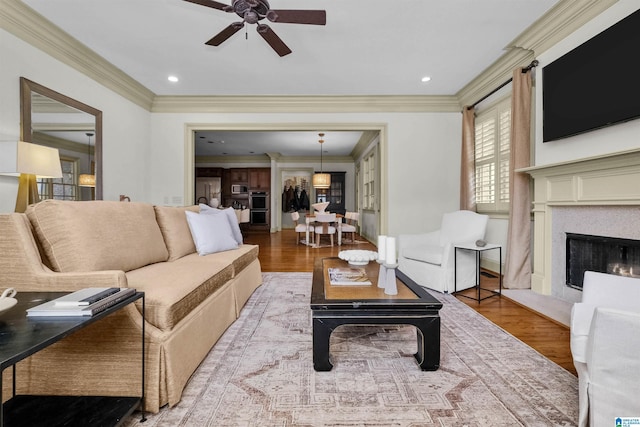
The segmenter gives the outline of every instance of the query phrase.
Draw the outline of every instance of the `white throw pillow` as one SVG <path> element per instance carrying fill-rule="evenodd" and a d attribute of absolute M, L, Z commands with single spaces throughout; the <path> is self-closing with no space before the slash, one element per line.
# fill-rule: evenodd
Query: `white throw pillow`
<path fill-rule="evenodd" d="M 238 248 L 238 244 L 234 237 L 228 220 L 225 215 L 213 215 L 201 214 L 189 211 L 185 211 L 190 231 L 197 250 L 200 256 Z"/>
<path fill-rule="evenodd" d="M 221 209 L 213 208 L 205 204 L 199 204 L 200 212 L 206 214 L 224 214 L 228 219 L 229 224 L 234 238 L 239 245 L 243 245 L 243 237 L 239 225 L 238 219 L 234 209 L 230 207 L 225 209 Z"/>

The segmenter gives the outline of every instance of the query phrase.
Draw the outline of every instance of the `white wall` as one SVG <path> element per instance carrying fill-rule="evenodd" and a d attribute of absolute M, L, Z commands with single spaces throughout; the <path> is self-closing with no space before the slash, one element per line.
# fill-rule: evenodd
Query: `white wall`
<path fill-rule="evenodd" d="M 126 194 L 134 201 L 144 201 L 159 204 L 181 204 L 185 196 L 185 157 L 186 125 L 190 123 L 364 123 L 387 124 L 387 166 L 384 181 L 388 191 L 388 234 L 395 235 L 399 233 L 433 229 L 438 226 L 442 212 L 456 209 L 458 205 L 460 134 L 460 113 L 419 113 L 231 114 L 184 114 L 150 113 L 107 89 L 84 75 L 4 31 L 0 29 L 0 57 L 12 59 L 3 62 L 0 73 L 0 140 L 17 140 L 20 134 L 19 77 L 23 76 L 98 109 L 103 112 L 103 157 L 104 199 L 117 201 L 120 194 Z M 1 176 L 0 181 L 0 212 L 13 212 L 17 187 L 17 178 Z M 327 165 L 327 169 L 343 170 L 345 164 Z"/>
<path fill-rule="evenodd" d="M 585 25 L 545 52 L 537 58 L 540 64 L 536 72 L 537 83 L 536 88 L 536 112 L 535 165 L 539 166 L 633 149 L 637 149 L 640 145 L 640 119 L 556 141 L 542 143 L 542 73 L 538 71 L 553 61 L 638 9 L 639 5 L 638 0 L 620 0 L 595 19 Z M 638 78 L 634 75 L 638 70 L 619 70 L 628 73 L 628 78 Z M 603 84 L 607 82 L 598 82 L 598 76 L 593 76 L 594 84 Z M 638 55 L 634 52 L 629 52 L 630 55 Z M 583 71 L 589 73 L 588 68 Z"/>
<path fill-rule="evenodd" d="M 461 130 L 461 113 L 285 113 L 279 114 L 249 113 L 210 114 L 202 113 L 158 113 L 152 115 L 151 122 L 152 149 L 149 153 L 149 171 L 151 178 L 148 200 L 153 203 L 163 204 L 167 201 L 176 200 L 184 194 L 184 183 L 185 130 L 188 124 L 287 124 L 318 124 L 321 129 L 323 124 L 382 123 L 387 124 L 387 175 L 384 180 L 388 190 L 388 227 L 386 231 L 389 235 L 432 230 L 440 224 L 442 212 L 458 209 L 459 203 L 459 177 Z M 326 170 L 343 170 L 345 165 L 328 163 L 322 168 Z"/>
<path fill-rule="evenodd" d="M 119 200 L 119 194 L 127 194 L 134 200 L 145 201 L 148 192 L 146 179 L 148 175 L 147 160 L 150 138 L 150 113 L 109 90 L 75 70 L 8 33 L 0 28 L 0 57 L 2 61 L 0 68 L 0 140 L 17 140 L 20 136 L 20 101 L 19 78 L 24 77 L 100 110 L 103 112 L 103 179 L 104 200 Z M 17 187 L 17 177 L 0 176 L 0 212 L 6 213 L 14 210 Z"/>
<path fill-rule="evenodd" d="M 544 165 L 627 150 L 639 148 L 640 144 L 640 119 L 630 122 L 556 141 L 542 143 L 542 68 L 592 37 L 638 9 L 638 2 L 634 0 L 622 0 L 542 54 L 537 57 L 539 64 L 535 71 L 534 84 L 535 119 L 534 124 L 534 150 L 533 165 Z M 503 245 L 503 264 L 508 250 L 507 244 L 508 218 L 490 218 L 485 240 Z M 510 94 L 511 84 L 507 86 L 476 107 L 478 111 L 504 96 Z M 489 262 L 486 266 L 491 269 L 496 268 L 497 254 L 494 250 L 484 256 Z M 597 84 L 597 76 L 594 76 L 594 84 Z"/>

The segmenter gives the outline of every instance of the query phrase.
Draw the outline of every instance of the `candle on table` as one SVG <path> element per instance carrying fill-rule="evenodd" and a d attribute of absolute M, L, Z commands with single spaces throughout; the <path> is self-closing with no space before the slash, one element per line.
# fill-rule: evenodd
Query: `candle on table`
<path fill-rule="evenodd" d="M 381 261 L 385 261 L 386 257 L 386 236 L 384 235 L 380 235 L 379 234 L 377 243 L 378 253 L 378 259 Z"/>
<path fill-rule="evenodd" d="M 385 263 L 388 264 L 396 264 L 397 259 L 396 258 L 396 239 L 393 237 L 387 237 L 386 240 L 386 249 L 385 247 L 386 252 Z"/>

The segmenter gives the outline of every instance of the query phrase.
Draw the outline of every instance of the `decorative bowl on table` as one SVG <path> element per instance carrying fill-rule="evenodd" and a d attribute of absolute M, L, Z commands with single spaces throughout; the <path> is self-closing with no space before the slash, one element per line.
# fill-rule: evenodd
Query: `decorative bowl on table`
<path fill-rule="evenodd" d="M 0 313 L 4 312 L 10 309 L 17 304 L 17 300 L 13 297 L 18 293 L 12 288 L 8 288 L 0 295 Z"/>
<path fill-rule="evenodd" d="M 378 254 L 376 251 L 362 250 L 346 250 L 344 251 L 340 251 L 338 255 L 339 258 L 346 261 L 353 266 L 362 266 L 366 265 L 371 261 L 378 259 Z"/>
<path fill-rule="evenodd" d="M 318 202 L 320 203 L 316 203 L 312 204 L 313 209 L 321 213 L 324 213 L 327 207 L 330 203 L 331 202 Z"/>

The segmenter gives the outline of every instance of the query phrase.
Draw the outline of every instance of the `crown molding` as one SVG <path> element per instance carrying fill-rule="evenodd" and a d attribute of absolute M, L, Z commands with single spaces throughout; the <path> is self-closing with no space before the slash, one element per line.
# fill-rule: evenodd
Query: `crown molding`
<path fill-rule="evenodd" d="M 365 153 L 365 151 L 370 145 L 379 135 L 379 131 L 369 130 L 365 130 L 362 134 L 359 140 L 354 148 L 350 154 L 352 159 L 356 160 Z"/>
<path fill-rule="evenodd" d="M 60 138 L 46 134 L 34 131 L 32 138 L 34 143 L 36 143 L 54 148 L 85 154 L 91 153 L 91 155 L 95 155 L 94 147 Z"/>
<path fill-rule="evenodd" d="M 613 5 L 619 0 L 563 0 L 557 4 L 518 36 L 507 47 L 526 49 L 533 52 L 538 56 Z"/>
<path fill-rule="evenodd" d="M 466 106 L 474 104 L 485 95 L 501 85 L 506 81 L 512 78 L 513 70 L 519 67 L 528 65 L 534 58 L 533 52 L 519 49 L 512 49 L 496 61 L 483 72 L 459 91 L 457 95 L 461 106 Z"/>
<path fill-rule="evenodd" d="M 232 156 L 217 156 L 213 155 L 207 156 L 195 156 L 195 164 L 210 163 L 214 163 L 218 164 L 223 163 L 239 163 L 258 164 L 262 164 L 269 163 L 270 159 L 268 155 L 264 154 L 264 155 Z"/>
<path fill-rule="evenodd" d="M 155 94 L 148 89 L 55 25 L 21 1 L 17 0 L 0 0 L 0 27 L 21 39 L 91 78 L 95 81 L 145 109 L 150 110 Z"/>
<path fill-rule="evenodd" d="M 458 112 L 461 108 L 455 96 L 426 96 L 418 95 L 396 96 L 392 95 L 378 96 L 328 96 L 156 96 L 151 111 L 163 113 L 244 113 L 278 112 L 282 113 L 293 112 L 301 113 L 370 112 Z"/>
<path fill-rule="evenodd" d="M 617 2 L 619 0 L 562 0 L 516 38 L 507 46 L 505 54 L 454 95 L 446 96 L 413 95 L 357 96 L 158 96 L 148 89 L 43 17 L 20 0 L 0 0 L 0 27 L 55 58 L 72 67 L 125 98 L 151 112 L 172 113 L 223 113 L 300 112 L 304 113 L 395 112 L 459 112 L 463 105 L 470 105 L 510 78 L 514 68 L 528 65 L 530 61 Z"/>
<path fill-rule="evenodd" d="M 617 2 L 619 0 L 562 0 L 547 12 L 505 47 L 506 53 L 460 90 L 456 95 L 462 106 L 474 104 L 478 100 L 511 78 L 514 69 L 529 65 L 532 60 Z"/>
<path fill-rule="evenodd" d="M 283 156 L 279 153 L 271 153 L 269 155 L 237 156 L 195 156 L 195 164 L 208 164 L 212 163 L 219 164 L 241 163 L 246 164 L 262 164 L 269 163 L 274 155 L 274 154 L 278 155 L 276 160 L 278 164 L 297 163 L 314 163 L 318 161 L 319 156 Z M 348 163 L 352 164 L 355 160 L 350 156 L 323 156 L 324 163 Z"/>
<path fill-rule="evenodd" d="M 94 122 L 88 123 L 61 123 L 57 122 L 53 123 L 48 123 L 41 122 L 37 123 L 32 123 L 32 131 L 39 131 L 44 132 L 48 131 L 67 132 L 71 131 L 74 132 L 86 132 L 90 131 L 95 132 L 96 127 Z"/>

